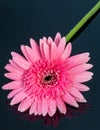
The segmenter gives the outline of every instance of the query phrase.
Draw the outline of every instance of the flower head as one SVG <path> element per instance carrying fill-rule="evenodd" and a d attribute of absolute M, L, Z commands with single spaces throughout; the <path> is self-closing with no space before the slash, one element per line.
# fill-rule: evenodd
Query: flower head
<path fill-rule="evenodd" d="M 85 85 L 82 83 L 85 82 L 91 79 L 93 74 L 92 72 L 86 71 L 93 67 L 92 66 L 92 65 L 87 63 L 89 60 L 89 53 L 84 53 L 73 56 L 70 57 L 70 56 L 72 48 L 71 42 L 66 45 L 66 41 L 65 37 L 61 37 L 60 33 L 57 33 L 54 40 L 53 41 L 51 37 L 48 38 L 44 37 L 39 42 L 39 47 L 38 44 L 32 39 L 30 39 L 30 43 L 31 47 L 22 45 L 21 50 L 24 56 L 22 56 L 15 52 L 11 52 L 12 58 L 9 62 L 10 63 L 5 66 L 5 69 L 10 73 L 6 73 L 5 76 L 13 81 L 4 85 L 2 88 L 5 90 L 12 90 L 8 95 L 8 99 L 12 98 L 10 105 L 18 104 L 19 102 L 18 110 L 22 112 L 27 111 L 25 110 L 29 109 L 29 114 L 40 115 L 42 114 L 44 116 L 46 115 L 53 116 L 56 112 L 57 107 L 61 113 L 66 114 L 67 110 L 65 103 L 75 107 L 79 107 L 78 103 L 76 102 L 86 102 L 86 100 L 82 94 L 81 95 L 81 91 L 87 91 L 90 89 Z"/>

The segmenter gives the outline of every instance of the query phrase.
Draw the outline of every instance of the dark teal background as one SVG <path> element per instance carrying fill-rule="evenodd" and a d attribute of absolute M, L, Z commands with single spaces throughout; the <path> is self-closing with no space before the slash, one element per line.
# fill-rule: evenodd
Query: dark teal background
<path fill-rule="evenodd" d="M 12 51 L 16 51 L 20 53 L 20 45 L 25 44 L 29 45 L 29 38 L 33 38 L 37 41 L 44 36 L 50 36 L 54 37 L 57 32 L 59 32 L 63 35 L 66 35 L 79 20 L 95 5 L 98 0 L 82 0 L 84 1 L 78 0 L 0 0 L 0 86 L 10 81 L 3 76 L 5 72 L 4 67 L 8 61 L 11 57 L 10 52 Z M 84 52 L 91 52 L 91 58 L 90 62 L 95 66 L 92 70 L 94 73 L 93 79 L 86 84 L 92 89 L 84 94 L 88 101 L 89 108 L 79 115 L 71 118 L 72 119 L 65 118 L 61 118 L 58 125 L 57 130 L 95 130 L 100 129 L 100 123 L 99 119 L 100 115 L 100 13 L 92 21 L 85 30 L 81 32 L 79 36 L 73 40 L 72 44 L 73 46 L 73 50 L 72 54 L 76 54 Z M 26 119 L 21 118 L 21 114 L 18 113 L 10 107 L 7 99 L 6 98 L 8 91 L 4 91 L 0 89 L 0 130 L 32 130 L 41 129 L 46 130 L 46 129 L 50 130 L 55 128 L 52 126 L 48 126 L 48 127 L 44 124 L 43 120 L 30 121 Z"/>

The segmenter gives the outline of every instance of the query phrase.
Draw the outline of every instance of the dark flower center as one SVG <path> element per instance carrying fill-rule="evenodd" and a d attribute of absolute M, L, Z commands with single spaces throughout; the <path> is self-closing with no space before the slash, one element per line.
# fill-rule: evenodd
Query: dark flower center
<path fill-rule="evenodd" d="M 49 72 L 48 70 L 45 74 L 44 72 L 42 76 L 41 74 L 41 77 L 40 82 L 43 87 L 50 87 L 56 85 L 58 83 L 58 79 L 59 75 L 58 73 L 51 70 Z"/>
<path fill-rule="evenodd" d="M 53 78 L 51 77 L 53 76 L 49 75 L 45 77 L 44 80 L 45 81 L 49 81 Z"/>

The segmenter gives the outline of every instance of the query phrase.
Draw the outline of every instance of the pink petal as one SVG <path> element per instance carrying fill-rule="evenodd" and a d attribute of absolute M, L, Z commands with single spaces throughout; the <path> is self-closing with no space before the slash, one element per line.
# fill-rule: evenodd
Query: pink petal
<path fill-rule="evenodd" d="M 61 57 L 63 58 L 61 59 L 65 59 L 64 60 L 68 58 L 70 55 L 72 50 L 72 46 L 71 43 L 68 43 Z"/>
<path fill-rule="evenodd" d="M 37 102 L 38 104 L 36 97 L 32 104 L 30 108 L 29 113 L 31 116 L 34 112 L 34 114 L 37 114 Z"/>
<path fill-rule="evenodd" d="M 57 49 L 57 55 L 58 57 L 61 56 L 65 48 L 66 42 L 66 40 L 64 36 L 60 41 L 60 42 Z"/>
<path fill-rule="evenodd" d="M 19 88 L 20 87 L 22 83 L 19 81 L 13 81 L 11 82 L 6 84 L 2 86 L 2 89 L 6 90 L 10 90 Z"/>
<path fill-rule="evenodd" d="M 58 46 L 60 42 L 61 38 L 61 34 L 58 32 L 55 37 L 54 41 L 56 44 Z"/>
<path fill-rule="evenodd" d="M 80 83 L 88 81 L 92 79 L 93 73 L 91 72 L 86 71 L 81 73 L 80 73 L 76 75 L 73 77 L 75 83 L 76 82 L 80 82 Z"/>
<path fill-rule="evenodd" d="M 77 83 L 78 84 L 74 84 L 73 86 L 80 91 L 87 91 L 91 89 L 87 86 L 83 84 Z"/>
<path fill-rule="evenodd" d="M 10 79 L 15 80 L 20 80 L 22 78 L 22 74 L 12 73 L 5 73 L 4 76 Z"/>
<path fill-rule="evenodd" d="M 46 98 L 42 98 L 42 106 L 41 107 L 42 111 L 42 115 L 45 116 L 47 114 L 48 110 L 48 106 L 47 99 Z"/>
<path fill-rule="evenodd" d="M 39 46 L 37 42 L 33 39 L 31 37 L 30 42 L 33 52 L 39 57 L 37 58 L 41 58 L 41 56 Z"/>
<path fill-rule="evenodd" d="M 76 66 L 70 69 L 69 72 L 72 74 L 78 74 L 84 71 L 91 69 L 93 66 L 92 64 L 81 64 L 83 65 Z"/>
<path fill-rule="evenodd" d="M 70 94 L 77 98 L 82 99 L 84 99 L 84 97 L 76 88 L 72 87 L 69 92 L 70 92 Z"/>
<path fill-rule="evenodd" d="M 14 68 L 11 64 L 7 64 L 5 67 L 6 70 L 10 72 L 15 73 L 22 74 L 22 71 L 18 71 L 20 70 Z"/>
<path fill-rule="evenodd" d="M 45 37 L 43 37 L 44 44 L 45 43 L 47 43 L 48 39 Z"/>
<path fill-rule="evenodd" d="M 57 55 L 57 47 L 55 43 L 53 42 L 52 41 L 51 48 L 51 60 L 52 60 L 56 59 Z"/>
<path fill-rule="evenodd" d="M 37 61 L 40 60 L 40 56 L 34 51 L 30 48 L 31 47 L 26 46 L 26 50 L 29 58 L 32 64 L 33 63 Z"/>
<path fill-rule="evenodd" d="M 77 103 L 73 97 L 67 92 L 62 96 L 62 98 L 64 101 L 65 102 L 70 105 L 75 107 L 79 107 Z"/>
<path fill-rule="evenodd" d="M 22 91 L 22 89 L 24 88 L 20 87 L 16 89 L 15 89 L 9 93 L 7 97 L 8 99 L 12 98 L 18 93 L 21 91 Z"/>
<path fill-rule="evenodd" d="M 45 59 L 49 60 L 50 58 L 50 46 L 46 43 L 44 43 L 43 46 L 44 55 Z"/>
<path fill-rule="evenodd" d="M 27 110 L 31 105 L 33 101 L 32 98 L 30 98 L 29 96 L 23 100 L 20 104 L 18 108 L 18 111 L 23 112 Z"/>
<path fill-rule="evenodd" d="M 24 58 L 20 55 L 14 52 L 11 53 L 13 57 L 13 59 L 15 62 L 17 64 L 24 69 L 30 69 L 28 68 L 32 65 L 30 63 L 25 60 L 25 58 Z"/>
<path fill-rule="evenodd" d="M 53 41 L 51 37 L 48 37 L 47 42 L 50 46 L 51 45 Z"/>
<path fill-rule="evenodd" d="M 60 112 L 64 114 L 66 114 L 66 107 L 63 101 L 62 100 L 57 98 L 56 100 L 57 106 Z"/>
<path fill-rule="evenodd" d="M 42 102 L 40 98 L 38 101 L 37 108 L 38 114 L 41 115 L 42 114 L 42 110 L 41 105 L 42 107 Z"/>
<path fill-rule="evenodd" d="M 26 47 L 27 46 L 21 45 L 21 50 L 26 59 L 30 62 L 31 62 L 30 59 L 30 58 L 27 52 Z"/>
<path fill-rule="evenodd" d="M 73 56 L 69 58 L 68 57 L 66 64 L 67 62 L 67 68 L 71 68 L 79 65 L 87 63 L 90 59 L 89 57 L 89 53 L 84 53 L 80 54 Z"/>
<path fill-rule="evenodd" d="M 49 99 L 48 102 L 48 112 L 49 116 L 53 117 L 52 116 L 56 113 L 56 103 L 55 99 Z"/>
<path fill-rule="evenodd" d="M 84 98 L 80 99 L 81 98 L 74 97 L 77 102 L 82 103 L 86 103 L 88 101 Z"/>
<path fill-rule="evenodd" d="M 9 60 L 10 64 L 17 70 L 18 70 L 22 72 L 25 70 L 13 61 L 15 60 Z"/>
<path fill-rule="evenodd" d="M 11 101 L 10 105 L 14 105 L 19 103 L 20 102 L 25 99 L 26 96 L 27 98 L 27 94 L 24 92 L 22 91 L 17 94 L 15 96 Z"/>
<path fill-rule="evenodd" d="M 44 42 L 41 38 L 39 43 L 40 45 L 40 51 L 43 59 L 45 57 L 44 54 L 43 46 Z"/>

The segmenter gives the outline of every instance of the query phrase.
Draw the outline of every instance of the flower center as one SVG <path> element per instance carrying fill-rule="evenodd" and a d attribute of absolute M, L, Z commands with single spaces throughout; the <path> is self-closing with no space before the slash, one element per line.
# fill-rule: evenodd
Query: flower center
<path fill-rule="evenodd" d="M 49 75 L 45 77 L 44 80 L 45 81 L 49 81 L 53 78 L 51 77 L 53 76 Z"/>
<path fill-rule="evenodd" d="M 48 81 L 47 82 L 51 80 L 52 78 L 52 76 L 50 75 L 46 76 L 44 79 L 44 81 Z"/>
<path fill-rule="evenodd" d="M 58 79 L 59 75 L 57 72 L 51 70 L 47 71 L 45 73 L 41 74 L 40 78 L 41 76 L 40 81 L 40 83 L 43 85 L 41 86 L 49 87 L 54 85 L 58 83 Z"/>
<path fill-rule="evenodd" d="M 55 65 L 46 61 L 42 61 L 44 60 L 40 61 L 37 62 L 28 69 L 30 70 L 26 70 L 23 76 L 23 80 L 24 86 L 29 87 L 31 87 L 37 84 L 39 86 L 44 88 L 53 87 L 57 84 L 58 84 L 59 80 L 60 73 L 58 69 L 57 70 L 57 65 L 53 66 Z"/>

